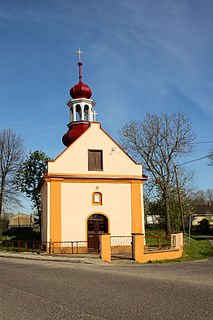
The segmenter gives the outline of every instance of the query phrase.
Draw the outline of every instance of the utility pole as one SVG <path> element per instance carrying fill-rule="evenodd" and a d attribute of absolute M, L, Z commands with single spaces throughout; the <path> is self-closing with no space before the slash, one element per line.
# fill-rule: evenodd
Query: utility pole
<path fill-rule="evenodd" d="M 189 235 L 188 244 L 190 244 L 190 239 L 191 225 L 191 214 L 189 217 Z"/>
<path fill-rule="evenodd" d="M 177 190 L 179 203 L 180 213 L 181 218 L 182 222 L 183 235 L 185 235 L 185 228 L 184 217 L 183 212 L 181 199 L 179 185 L 178 176 L 177 171 L 176 164 L 174 164 L 175 173 L 176 177 Z"/>

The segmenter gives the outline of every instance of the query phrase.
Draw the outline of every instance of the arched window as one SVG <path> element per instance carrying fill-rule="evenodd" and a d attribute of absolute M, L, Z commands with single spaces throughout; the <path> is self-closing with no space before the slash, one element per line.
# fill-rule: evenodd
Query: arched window
<path fill-rule="evenodd" d="M 76 120 L 79 121 L 82 119 L 81 111 L 81 107 L 78 103 L 78 105 L 76 105 Z"/>
<path fill-rule="evenodd" d="M 92 195 L 92 205 L 102 205 L 102 194 L 99 192 L 94 192 Z"/>
<path fill-rule="evenodd" d="M 87 105 L 85 105 L 84 108 L 85 119 L 88 121 L 89 120 L 88 109 L 89 111 L 89 106 Z"/>
<path fill-rule="evenodd" d="M 74 118 L 73 113 L 73 107 L 71 107 L 70 110 L 70 122 L 72 122 Z"/>

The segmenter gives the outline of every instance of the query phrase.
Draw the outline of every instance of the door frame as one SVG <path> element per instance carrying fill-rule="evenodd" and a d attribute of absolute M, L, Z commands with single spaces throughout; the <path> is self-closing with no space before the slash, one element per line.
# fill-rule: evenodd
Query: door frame
<path fill-rule="evenodd" d="M 110 233 L 110 220 L 108 216 L 109 215 L 104 214 L 106 213 L 100 212 L 93 212 L 89 214 L 86 218 L 86 225 L 85 223 L 86 235 L 87 247 L 88 249 L 88 220 L 90 217 L 91 216 L 95 214 L 99 215 L 103 215 L 107 220 L 108 224 L 108 233 Z"/>

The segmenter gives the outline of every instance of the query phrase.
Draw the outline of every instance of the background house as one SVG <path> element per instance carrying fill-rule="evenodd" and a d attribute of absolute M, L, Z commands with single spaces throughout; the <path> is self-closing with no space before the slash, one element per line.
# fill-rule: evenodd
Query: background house
<path fill-rule="evenodd" d="M 9 225 L 10 230 L 11 229 L 32 229 L 33 227 L 34 222 L 34 218 L 32 216 L 25 214 L 18 214 L 18 215 L 11 217 Z"/>
<path fill-rule="evenodd" d="M 207 205 L 197 205 L 195 212 L 192 216 L 192 228 L 197 231 L 202 231 L 202 224 L 206 225 L 208 224 L 209 229 L 212 230 L 213 230 L 213 208 L 212 203 L 208 203 Z M 204 220 L 208 221 L 209 222 L 204 222 Z"/>

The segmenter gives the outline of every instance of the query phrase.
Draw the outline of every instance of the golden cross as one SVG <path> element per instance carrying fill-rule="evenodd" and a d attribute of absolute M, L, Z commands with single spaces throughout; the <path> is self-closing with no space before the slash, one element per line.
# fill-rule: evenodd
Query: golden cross
<path fill-rule="evenodd" d="M 80 47 L 78 51 L 75 52 L 79 54 L 79 62 L 81 62 L 81 59 L 80 54 L 84 53 L 84 52 L 80 50 Z"/>

